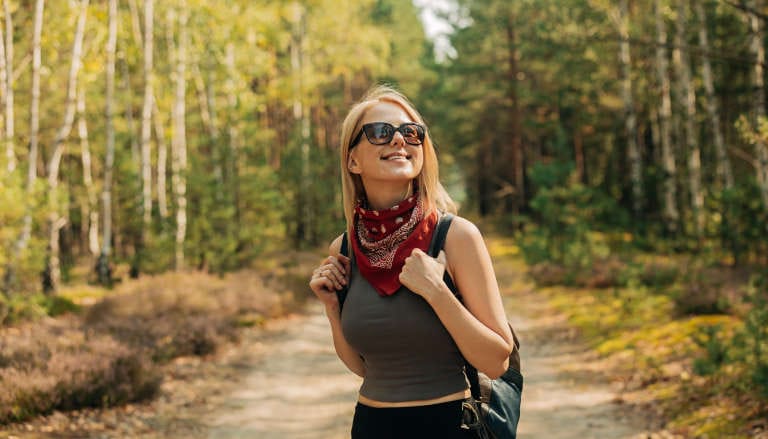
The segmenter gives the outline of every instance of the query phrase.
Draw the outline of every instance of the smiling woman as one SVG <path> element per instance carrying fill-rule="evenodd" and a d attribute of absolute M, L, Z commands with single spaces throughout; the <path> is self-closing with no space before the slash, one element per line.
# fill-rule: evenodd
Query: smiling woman
<path fill-rule="evenodd" d="M 375 87 L 350 110 L 342 126 L 340 153 L 344 207 L 348 230 L 331 243 L 328 256 L 314 272 L 309 285 L 325 306 L 338 356 L 351 371 L 363 378 L 352 427 L 352 438 L 476 438 L 478 433 L 467 425 L 464 410 L 471 391 L 464 370 L 464 359 L 489 376 L 498 378 L 507 368 L 514 343 L 506 319 L 488 251 L 477 228 L 465 219 L 456 217 L 447 233 L 444 248 L 436 258 L 427 254 L 438 220 L 447 213 L 456 213 L 455 205 L 439 181 L 438 164 L 434 146 L 422 117 L 404 95 L 387 86 Z M 452 292 L 443 278 L 446 271 L 461 293 L 461 301 Z M 344 314 L 338 297 L 344 297 Z M 351 254 L 346 249 L 347 237 Z"/>

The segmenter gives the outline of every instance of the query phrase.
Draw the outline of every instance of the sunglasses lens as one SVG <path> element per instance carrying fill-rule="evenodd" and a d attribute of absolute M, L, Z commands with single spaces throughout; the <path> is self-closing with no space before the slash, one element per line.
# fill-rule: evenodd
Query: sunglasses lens
<path fill-rule="evenodd" d="M 423 140 L 424 134 L 423 127 L 415 124 L 405 124 L 400 127 L 399 130 L 401 132 L 406 143 L 416 145 L 421 144 Z"/>
<path fill-rule="evenodd" d="M 365 133 L 370 143 L 377 145 L 385 144 L 391 141 L 394 133 L 394 128 L 392 125 L 385 123 L 372 123 L 364 126 Z"/>

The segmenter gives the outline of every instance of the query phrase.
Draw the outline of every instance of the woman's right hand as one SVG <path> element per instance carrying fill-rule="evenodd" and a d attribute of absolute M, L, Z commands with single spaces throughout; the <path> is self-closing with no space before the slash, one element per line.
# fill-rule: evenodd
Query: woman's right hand
<path fill-rule="evenodd" d="M 350 259 L 343 255 L 339 254 L 335 256 L 329 256 L 323 260 L 320 266 L 314 270 L 309 285 L 312 290 L 325 306 L 337 310 L 339 306 L 336 291 L 344 288 L 349 283 L 350 263 Z"/>

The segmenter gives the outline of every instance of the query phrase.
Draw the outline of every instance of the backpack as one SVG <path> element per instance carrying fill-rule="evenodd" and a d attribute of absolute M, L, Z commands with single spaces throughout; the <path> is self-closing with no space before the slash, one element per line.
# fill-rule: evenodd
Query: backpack
<path fill-rule="evenodd" d="M 501 377 L 492 380 L 465 360 L 465 372 L 470 383 L 472 398 L 464 404 L 464 416 L 462 428 L 475 430 L 482 439 L 515 439 L 520 413 L 521 397 L 523 386 L 523 377 L 520 371 L 519 341 L 513 329 L 512 331 L 515 347 L 510 356 L 508 369 Z M 440 217 L 431 241 L 428 254 L 435 258 L 443 248 L 448 230 L 453 218 L 453 214 L 447 213 Z M 461 295 L 446 269 L 444 276 L 444 280 L 451 291 L 461 302 Z M 341 254 L 349 256 L 347 232 L 342 237 Z M 347 287 L 337 292 L 341 310 L 346 297 Z"/>

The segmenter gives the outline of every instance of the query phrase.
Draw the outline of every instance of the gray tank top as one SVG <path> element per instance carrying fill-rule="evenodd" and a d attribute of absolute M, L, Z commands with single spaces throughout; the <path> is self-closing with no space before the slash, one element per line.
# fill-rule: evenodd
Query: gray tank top
<path fill-rule="evenodd" d="M 348 342 L 364 359 L 366 370 L 360 394 L 371 399 L 386 402 L 399 402 L 436 398 L 470 388 L 464 372 L 464 360 L 457 346 L 429 304 L 418 295 L 403 287 L 391 296 L 382 298 L 354 266 L 351 274 L 350 283 L 341 318 L 343 334 Z"/>

